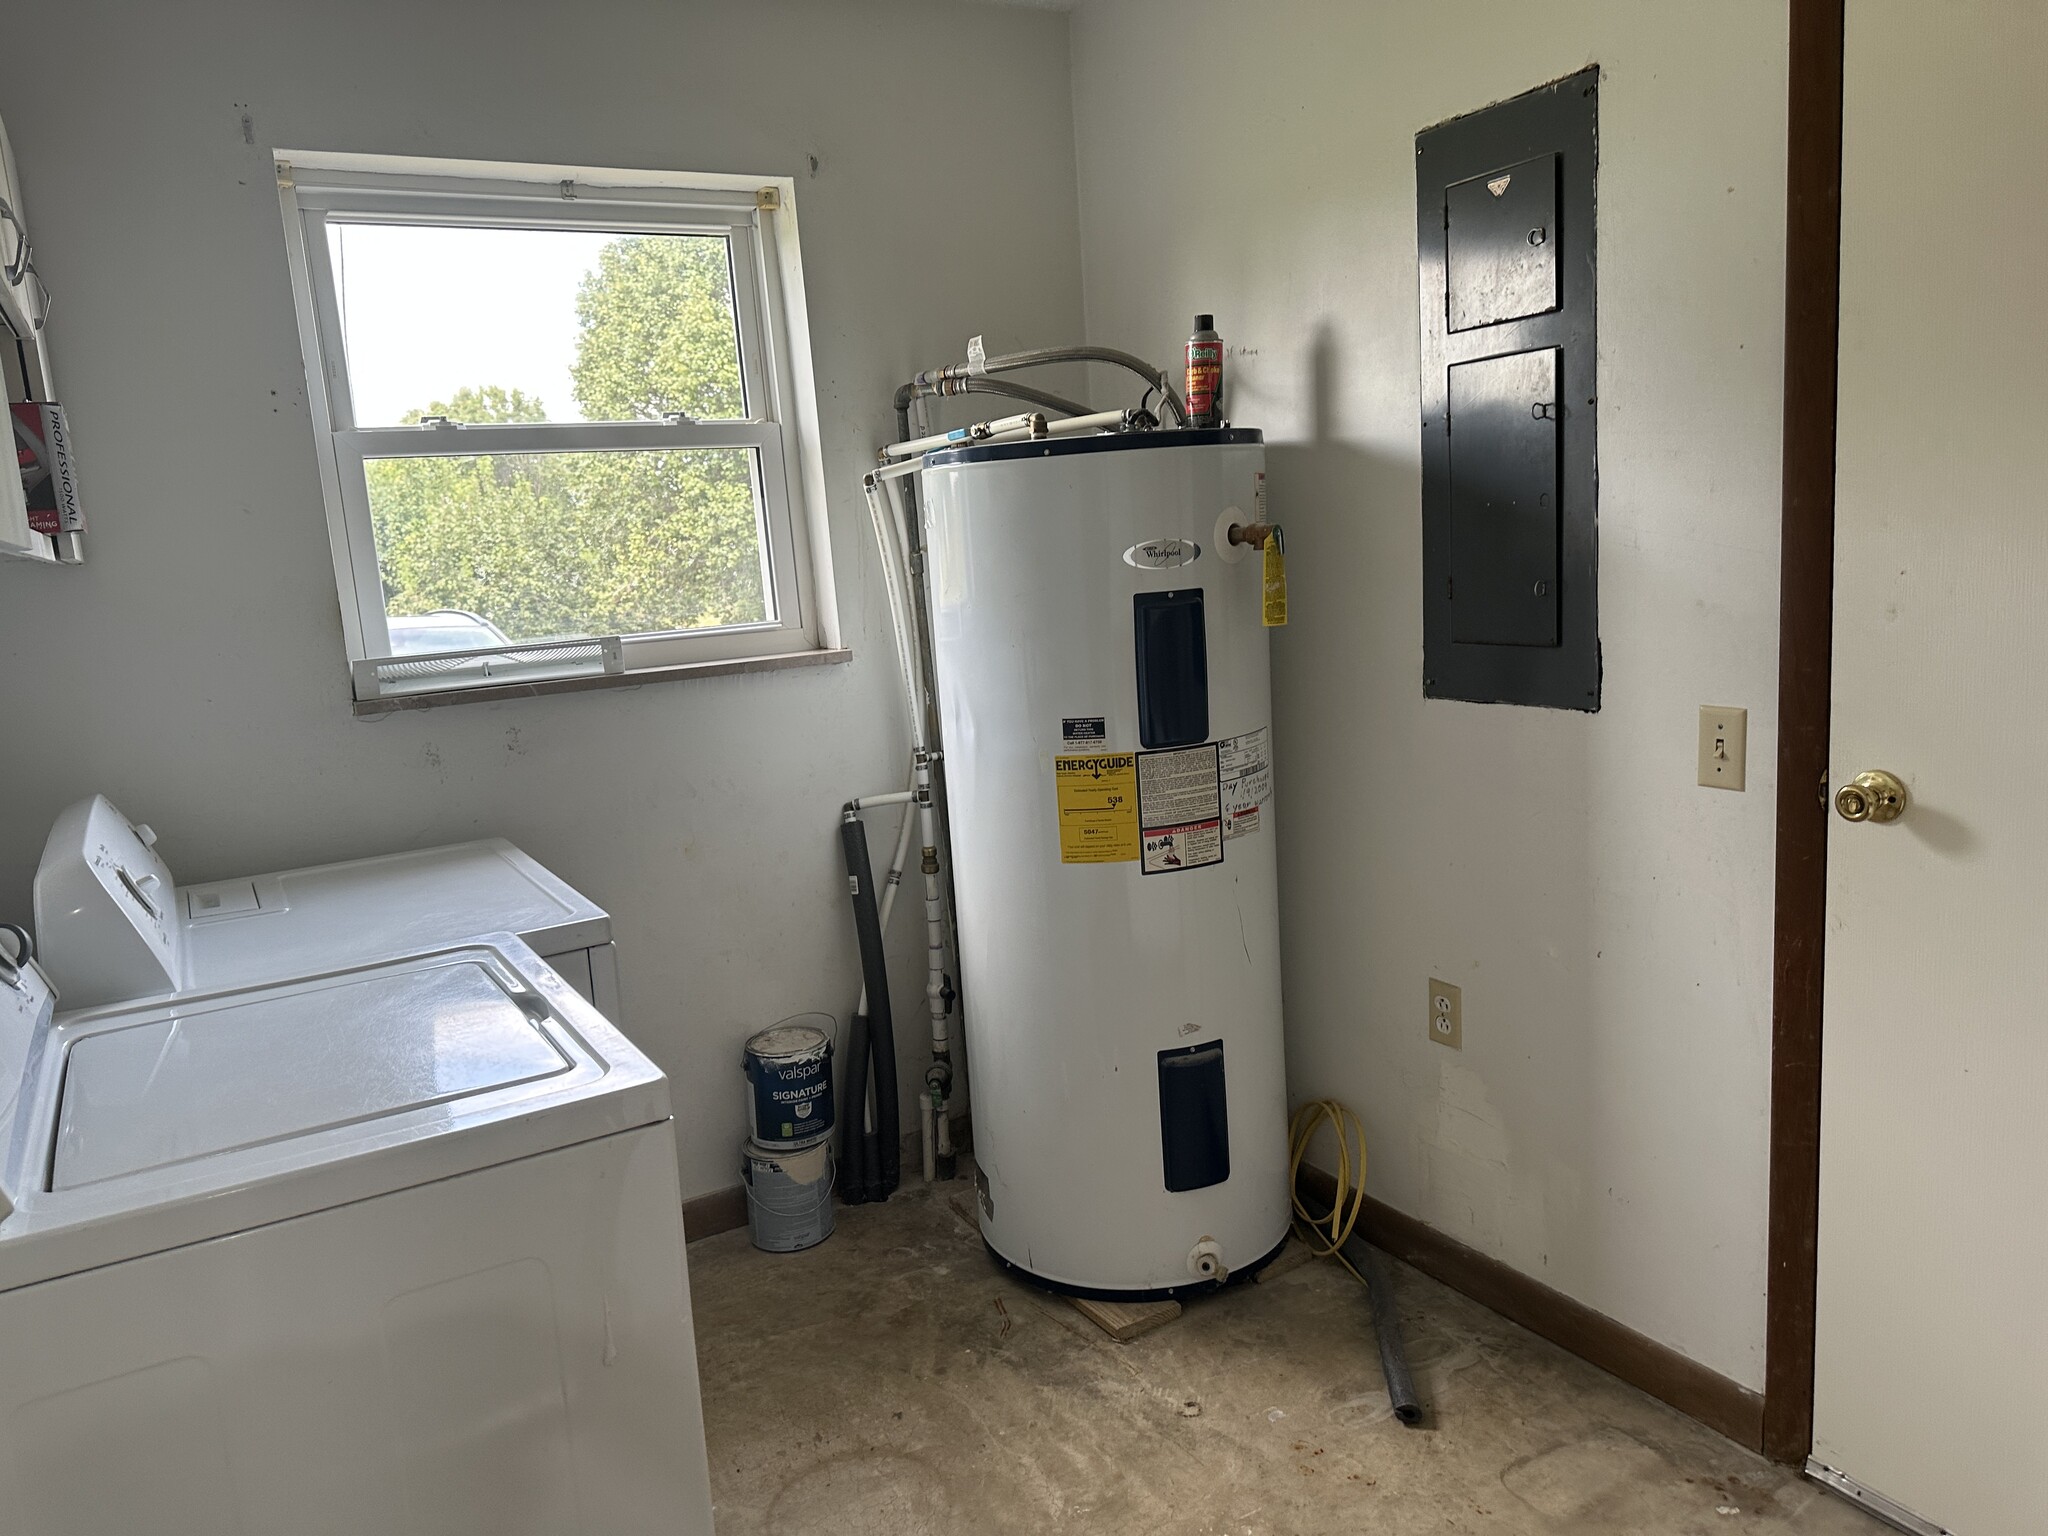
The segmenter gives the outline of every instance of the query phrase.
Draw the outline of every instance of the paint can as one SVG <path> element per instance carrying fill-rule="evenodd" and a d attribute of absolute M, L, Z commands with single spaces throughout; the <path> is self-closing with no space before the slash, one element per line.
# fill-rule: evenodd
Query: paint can
<path fill-rule="evenodd" d="M 835 1169 L 829 1143 L 820 1143 L 798 1151 L 765 1148 L 751 1141 L 742 1144 L 742 1172 L 746 1190 L 750 1232 L 754 1246 L 767 1252 L 794 1252 L 814 1246 L 832 1234 Z"/>
<path fill-rule="evenodd" d="M 789 1150 L 810 1146 L 829 1138 L 834 1127 L 832 1037 L 835 1021 L 828 1015 L 814 1013 L 791 1017 L 750 1037 L 744 1047 L 743 1065 L 750 1084 L 749 1125 L 752 1141 L 764 1148 Z"/>

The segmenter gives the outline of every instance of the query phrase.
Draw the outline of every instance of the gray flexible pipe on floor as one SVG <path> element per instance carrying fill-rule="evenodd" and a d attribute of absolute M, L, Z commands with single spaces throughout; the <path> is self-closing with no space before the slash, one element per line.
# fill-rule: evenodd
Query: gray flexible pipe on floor
<path fill-rule="evenodd" d="M 1391 1407 L 1396 1418 L 1407 1427 L 1420 1427 L 1424 1414 L 1407 1360 L 1398 1310 L 1394 1302 L 1390 1280 L 1380 1253 L 1354 1232 L 1342 1245 L 1341 1254 L 1365 1281 L 1372 1320 Z M 1315 1197 L 1303 1190 L 1299 1208 L 1306 1216 L 1317 1216 Z"/>
<path fill-rule="evenodd" d="M 1385 1265 L 1377 1251 L 1355 1234 L 1344 1243 L 1342 1253 L 1366 1279 L 1372 1317 L 1390 1402 L 1396 1418 L 1407 1427 L 1419 1427 L 1424 1417 L 1406 1357 L 1400 1320 Z"/>

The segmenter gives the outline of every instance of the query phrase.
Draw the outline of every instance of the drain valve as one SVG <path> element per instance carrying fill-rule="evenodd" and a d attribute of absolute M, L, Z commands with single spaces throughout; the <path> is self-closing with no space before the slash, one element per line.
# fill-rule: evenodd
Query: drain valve
<path fill-rule="evenodd" d="M 1227 1278 L 1229 1271 L 1223 1260 L 1221 1247 L 1213 1237 L 1205 1236 L 1189 1251 L 1187 1262 L 1188 1271 L 1198 1280 L 1222 1281 Z"/>

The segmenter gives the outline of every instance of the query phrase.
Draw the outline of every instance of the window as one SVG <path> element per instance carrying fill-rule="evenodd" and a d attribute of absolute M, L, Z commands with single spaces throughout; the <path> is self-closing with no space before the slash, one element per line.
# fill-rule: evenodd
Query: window
<path fill-rule="evenodd" d="M 282 154 L 278 171 L 357 706 L 422 694 L 636 674 L 814 652 L 834 645 L 817 512 L 815 407 L 795 368 L 808 370 L 788 185 L 577 170 Z"/>

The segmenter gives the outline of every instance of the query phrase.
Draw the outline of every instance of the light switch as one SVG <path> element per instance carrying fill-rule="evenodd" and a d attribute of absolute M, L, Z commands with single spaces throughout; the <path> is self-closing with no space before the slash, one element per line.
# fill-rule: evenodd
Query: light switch
<path fill-rule="evenodd" d="M 1740 791 L 1745 788 L 1746 756 L 1746 709 L 1710 706 L 1702 706 L 1699 712 L 1698 761 L 1698 781 L 1701 786 Z"/>

